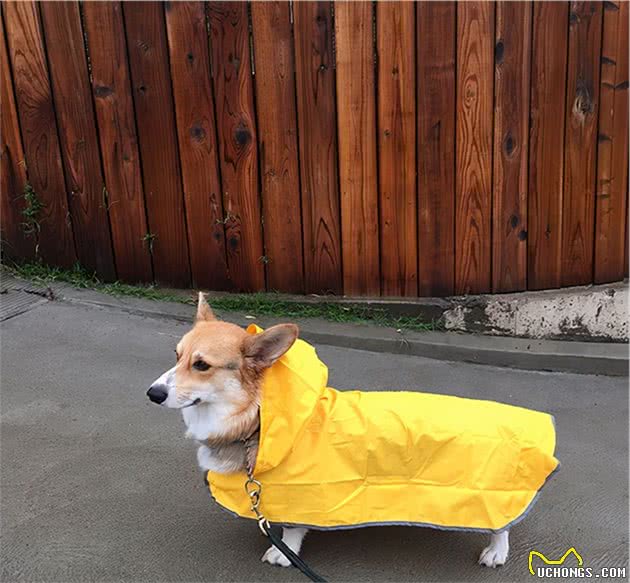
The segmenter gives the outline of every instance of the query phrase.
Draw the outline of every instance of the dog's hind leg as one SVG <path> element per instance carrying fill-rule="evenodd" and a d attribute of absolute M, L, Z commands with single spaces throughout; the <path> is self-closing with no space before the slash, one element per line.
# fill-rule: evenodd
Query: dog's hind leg
<path fill-rule="evenodd" d="M 482 550 L 479 560 L 479 564 L 493 568 L 499 566 L 504 565 L 508 557 L 509 549 L 509 531 L 506 530 L 498 534 L 492 534 L 489 546 L 488 546 Z"/>
<path fill-rule="evenodd" d="M 283 528 L 282 540 L 294 553 L 299 554 L 303 540 L 309 530 L 305 528 Z M 260 560 L 275 565 L 279 565 L 285 567 L 289 567 L 291 563 L 284 555 L 282 552 L 272 545 L 264 554 Z"/>

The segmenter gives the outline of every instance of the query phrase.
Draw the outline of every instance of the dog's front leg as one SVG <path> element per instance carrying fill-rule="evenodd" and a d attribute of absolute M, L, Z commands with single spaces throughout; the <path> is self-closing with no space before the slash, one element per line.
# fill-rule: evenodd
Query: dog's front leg
<path fill-rule="evenodd" d="M 479 564 L 493 568 L 505 564 L 509 551 L 509 531 L 504 531 L 498 534 L 492 534 L 490 544 L 482 552 L 479 559 Z"/>
<path fill-rule="evenodd" d="M 309 530 L 305 528 L 283 528 L 282 540 L 294 553 L 299 554 L 303 540 Z M 285 567 L 289 567 L 291 563 L 282 552 L 272 545 L 265 553 L 261 559 L 263 562 L 267 562 L 273 565 L 279 565 Z"/>

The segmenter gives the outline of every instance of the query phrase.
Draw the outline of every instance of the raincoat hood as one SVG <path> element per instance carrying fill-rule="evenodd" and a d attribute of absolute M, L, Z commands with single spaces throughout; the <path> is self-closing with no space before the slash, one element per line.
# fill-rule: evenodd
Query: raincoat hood
<path fill-rule="evenodd" d="M 494 402 L 425 393 L 340 391 L 327 387 L 328 371 L 310 344 L 300 339 L 265 374 L 262 388 L 260 438 L 254 476 L 262 485 L 260 510 L 271 523 L 322 529 L 350 528 L 381 524 L 398 524 L 428 526 L 446 529 L 499 532 L 519 521 L 531 507 L 540 489 L 560 464 L 554 456 L 555 432 L 553 418 L 548 414 Z M 221 506 L 242 517 L 254 518 L 244 487 L 246 473 L 222 474 L 208 472 L 206 478 L 212 495 Z M 252 324 L 246 331 L 255 335 L 263 330 Z"/>

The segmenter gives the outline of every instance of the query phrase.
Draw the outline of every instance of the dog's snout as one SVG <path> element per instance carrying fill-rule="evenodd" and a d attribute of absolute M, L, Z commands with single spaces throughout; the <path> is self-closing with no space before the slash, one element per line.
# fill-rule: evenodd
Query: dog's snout
<path fill-rule="evenodd" d="M 147 390 L 147 395 L 151 401 L 158 404 L 162 404 L 166 400 L 168 396 L 168 391 L 165 385 L 159 384 L 154 384 Z"/>

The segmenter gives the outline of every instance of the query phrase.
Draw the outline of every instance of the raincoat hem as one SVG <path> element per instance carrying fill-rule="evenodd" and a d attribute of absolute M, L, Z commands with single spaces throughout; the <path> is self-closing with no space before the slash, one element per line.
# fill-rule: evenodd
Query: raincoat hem
<path fill-rule="evenodd" d="M 531 511 L 538 499 L 542 490 L 560 469 L 561 465 L 559 461 L 557 465 L 551 473 L 549 474 L 528 505 L 520 514 L 506 525 L 497 529 L 469 527 L 446 526 L 429 523 L 404 521 L 385 521 L 343 525 L 331 526 L 320 526 L 308 524 L 274 521 L 273 525 L 290 528 L 306 528 L 310 530 L 326 531 L 347 530 L 372 527 L 385 526 L 405 526 L 426 528 L 430 528 L 442 531 L 471 532 L 489 534 L 498 534 L 508 530 L 523 520 Z M 207 476 L 207 471 L 204 475 L 204 481 L 212 498 L 221 509 L 234 517 L 255 520 L 255 516 L 248 517 L 244 517 L 224 506 L 216 500 L 212 492 Z"/>

